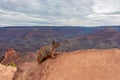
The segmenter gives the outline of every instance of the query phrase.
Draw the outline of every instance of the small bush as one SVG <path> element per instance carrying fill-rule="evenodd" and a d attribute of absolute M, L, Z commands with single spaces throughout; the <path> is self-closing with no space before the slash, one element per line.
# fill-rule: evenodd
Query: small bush
<path fill-rule="evenodd" d="M 17 67 L 17 66 L 13 60 L 9 65 L 8 63 L 8 66 Z"/>

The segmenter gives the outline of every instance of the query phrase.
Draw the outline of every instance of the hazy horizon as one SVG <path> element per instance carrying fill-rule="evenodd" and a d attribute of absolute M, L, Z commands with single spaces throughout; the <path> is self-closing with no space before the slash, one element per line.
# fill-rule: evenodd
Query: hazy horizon
<path fill-rule="evenodd" d="M 120 1 L 118 0 L 80 0 L 42 0 L 4 0 L 0 1 L 0 26 L 84 26 L 88 27 L 101 26 L 105 26 L 120 25 Z"/>
<path fill-rule="evenodd" d="M 22 25 L 23 26 L 19 25 L 11 25 L 7 26 L 0 26 L 0 28 L 9 27 L 16 27 L 14 28 L 19 27 L 34 27 L 32 28 L 36 27 L 34 28 L 39 27 L 87 27 L 85 28 L 89 27 L 87 28 L 94 27 L 92 28 L 97 27 L 120 27 L 120 25 L 103 25 L 99 26 L 101 25 L 95 26 L 54 26 L 50 25 L 46 26 L 40 26 L 34 25 L 36 26 L 32 25 L 34 26 L 30 25 L 32 26 Z"/>

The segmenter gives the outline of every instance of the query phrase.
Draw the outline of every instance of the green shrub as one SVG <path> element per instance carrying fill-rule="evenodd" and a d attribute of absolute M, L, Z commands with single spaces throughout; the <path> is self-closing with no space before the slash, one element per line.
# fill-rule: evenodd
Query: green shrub
<path fill-rule="evenodd" d="M 8 66 L 17 67 L 17 66 L 13 60 L 9 65 L 8 63 Z"/>

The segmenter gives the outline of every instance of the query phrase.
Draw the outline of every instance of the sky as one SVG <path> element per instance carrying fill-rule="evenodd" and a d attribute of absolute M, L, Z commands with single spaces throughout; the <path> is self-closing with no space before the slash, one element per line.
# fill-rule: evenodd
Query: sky
<path fill-rule="evenodd" d="M 0 26 L 99 26 L 116 25 L 120 25 L 120 0 L 1 0 L 0 3 Z"/>

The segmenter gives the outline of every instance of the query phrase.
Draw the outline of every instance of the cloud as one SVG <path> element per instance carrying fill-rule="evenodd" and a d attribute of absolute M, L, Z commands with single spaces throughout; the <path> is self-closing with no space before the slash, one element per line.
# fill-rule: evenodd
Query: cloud
<path fill-rule="evenodd" d="M 94 1 L 95 5 L 92 7 L 94 12 L 97 13 L 109 13 L 120 12 L 120 4 L 119 6 L 120 2 L 119 0 L 114 0 L 116 1 L 112 0 L 96 0 Z"/>
<path fill-rule="evenodd" d="M 93 4 L 94 3 L 93 7 L 92 5 L 92 11 L 94 12 L 86 16 L 87 18 L 95 22 L 97 22 L 101 25 L 120 25 L 120 4 L 119 6 L 120 2 L 119 0 L 113 1 L 115 0 L 94 0 Z"/>
<path fill-rule="evenodd" d="M 120 23 L 119 19 L 120 17 L 120 4 L 119 0 L 113 1 L 115 0 L 68 0 L 70 1 L 66 0 L 4 0 L 0 1 L 0 25 L 8 26 L 9 25 L 32 25 L 40 25 L 38 26 L 51 25 L 59 26 L 62 25 L 69 25 L 84 26 L 88 26 L 105 25 L 109 24 L 113 25 L 118 24 Z"/>

